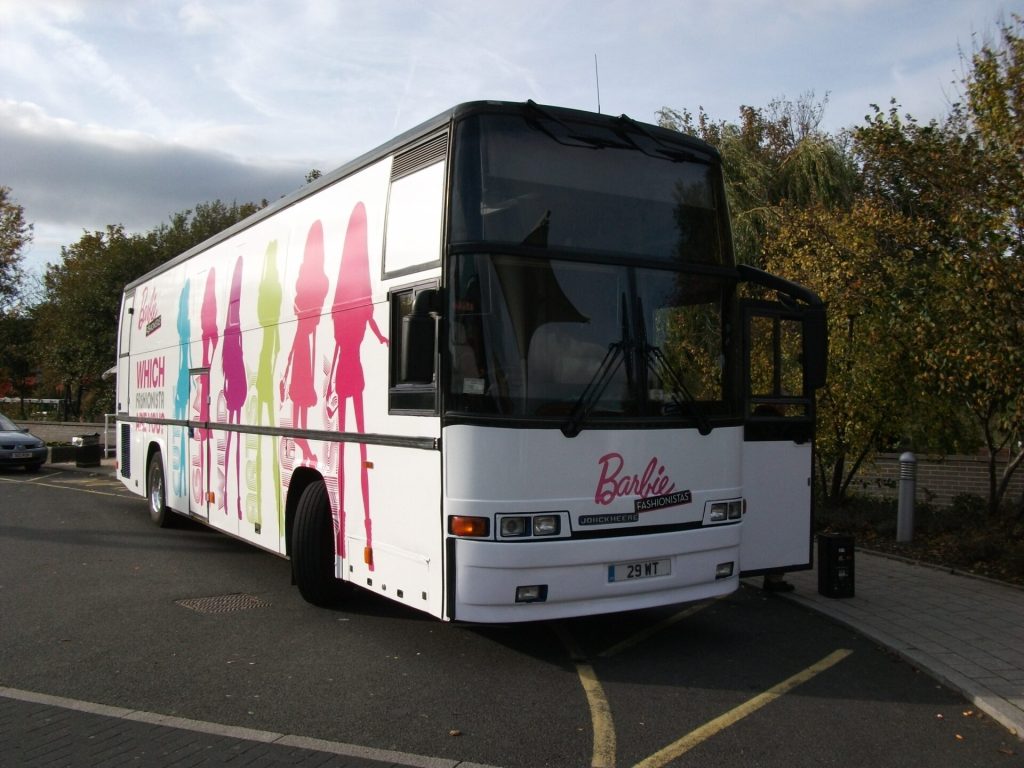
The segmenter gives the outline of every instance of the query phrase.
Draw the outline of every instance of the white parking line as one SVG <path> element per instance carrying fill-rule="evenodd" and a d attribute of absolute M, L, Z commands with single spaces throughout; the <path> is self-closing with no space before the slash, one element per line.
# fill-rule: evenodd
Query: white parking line
<path fill-rule="evenodd" d="M 130 709 L 5 687 L 0 687 L 0 697 L 61 708 L 107 717 L 156 725 L 236 739 L 303 749 L 379 761 L 383 763 L 418 768 L 495 768 L 486 765 L 388 750 L 384 750 L 358 745 L 188 719 L 139 710 Z"/>

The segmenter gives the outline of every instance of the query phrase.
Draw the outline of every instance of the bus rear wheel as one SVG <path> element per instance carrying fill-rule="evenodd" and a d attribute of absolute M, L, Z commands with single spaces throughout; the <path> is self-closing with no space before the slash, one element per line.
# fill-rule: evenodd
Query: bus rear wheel
<path fill-rule="evenodd" d="M 147 494 L 150 516 L 153 523 L 162 528 L 172 527 L 174 520 L 174 514 L 166 505 L 166 490 L 161 453 L 155 452 L 150 458 L 147 470 Z"/>
<path fill-rule="evenodd" d="M 321 480 L 310 484 L 302 492 L 297 506 L 292 539 L 291 561 L 294 581 L 304 599 L 311 604 L 323 607 L 329 607 L 337 604 L 343 595 L 345 584 L 335 577 L 335 554 L 333 522 L 325 486 Z"/>

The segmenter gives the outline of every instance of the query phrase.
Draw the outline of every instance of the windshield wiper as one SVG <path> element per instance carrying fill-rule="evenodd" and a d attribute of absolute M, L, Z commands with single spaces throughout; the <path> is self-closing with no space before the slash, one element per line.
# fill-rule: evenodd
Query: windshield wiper
<path fill-rule="evenodd" d="M 582 424 L 593 408 L 622 364 L 625 354 L 624 349 L 625 343 L 621 341 L 610 344 L 607 352 L 597 370 L 577 400 L 567 420 L 562 427 L 563 434 L 569 438 L 576 437 L 582 430 Z"/>
<path fill-rule="evenodd" d="M 644 137 L 648 142 L 654 144 L 654 148 L 643 147 L 630 136 L 622 134 L 628 140 L 639 150 L 649 156 L 664 159 L 668 159 L 674 162 L 692 162 L 706 165 L 710 164 L 710 160 L 693 152 L 663 140 L 651 132 L 647 127 L 624 114 L 617 119 L 623 125 Z"/>
<path fill-rule="evenodd" d="M 647 369 L 663 382 L 670 385 L 669 392 L 675 405 L 687 411 L 696 423 L 700 435 L 705 436 L 711 433 L 712 427 L 706 416 L 699 407 L 695 398 L 661 350 L 660 346 L 648 344 L 642 300 L 637 296 L 638 336 L 643 347 Z"/>
<path fill-rule="evenodd" d="M 639 149 L 635 142 L 626 137 L 619 138 L 603 135 L 588 135 L 581 130 L 582 126 L 572 127 L 550 111 L 532 100 L 528 100 L 526 104 L 534 115 L 533 119 L 527 118 L 535 127 L 557 142 L 566 146 L 596 149 Z"/>
<path fill-rule="evenodd" d="M 583 422 L 592 410 L 627 357 L 627 351 L 633 347 L 627 316 L 626 296 L 622 293 L 622 339 L 609 345 L 608 349 L 600 364 L 574 405 L 567 420 L 562 427 L 563 434 L 569 438 L 575 437 L 581 432 Z M 632 365 L 629 363 L 628 377 L 632 379 Z"/>
<path fill-rule="evenodd" d="M 670 392 L 673 401 L 677 406 L 686 410 L 696 422 L 699 433 L 704 437 L 712 432 L 712 426 L 703 411 L 698 407 L 696 399 L 686 386 L 662 352 L 659 346 L 645 345 L 646 349 L 645 355 L 649 369 L 664 382 L 671 384 Z"/>

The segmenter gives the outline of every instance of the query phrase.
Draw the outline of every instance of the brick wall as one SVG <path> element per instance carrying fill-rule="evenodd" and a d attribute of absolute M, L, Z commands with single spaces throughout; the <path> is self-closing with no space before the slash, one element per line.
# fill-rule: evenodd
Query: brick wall
<path fill-rule="evenodd" d="M 916 501 L 940 507 L 948 506 L 957 495 L 971 494 L 987 500 L 989 494 L 988 477 L 988 461 L 986 456 L 917 456 Z M 873 463 L 865 463 L 851 485 L 851 492 L 891 498 L 897 498 L 900 472 L 899 458 L 901 454 L 877 454 Z M 1005 498 L 1010 503 L 1017 503 L 1024 491 L 1024 467 L 1015 471 Z M 1004 469 L 1006 461 L 999 463 L 999 473 Z"/>

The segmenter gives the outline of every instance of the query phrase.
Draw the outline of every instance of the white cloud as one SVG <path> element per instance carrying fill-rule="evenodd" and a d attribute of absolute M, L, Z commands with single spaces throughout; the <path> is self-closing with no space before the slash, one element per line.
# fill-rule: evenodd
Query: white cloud
<path fill-rule="evenodd" d="M 826 3 L 797 0 L 518 0 L 440 0 L 436 2 L 329 0 L 283 3 L 266 0 L 64 0 L 0 0 L 0 130 L 3 134 L 0 176 L 39 224 L 66 222 L 90 228 L 129 219 L 151 227 L 173 212 L 211 197 L 270 197 L 314 166 L 326 171 L 458 102 L 483 98 L 536 101 L 586 109 L 597 108 L 594 55 L 599 57 L 602 111 L 651 121 L 658 107 L 705 108 L 716 119 L 736 119 L 740 104 L 763 106 L 776 96 L 831 95 L 825 126 L 834 130 L 860 121 L 871 105 L 896 97 L 907 111 L 926 119 L 943 113 L 958 64 L 957 45 L 970 49 L 973 33 L 989 31 L 999 15 L 1023 10 L 1024 0 L 963 0 L 954 4 L 921 0 L 836 0 Z M 13 155 L 21 151 L 35 158 L 34 168 Z"/>

